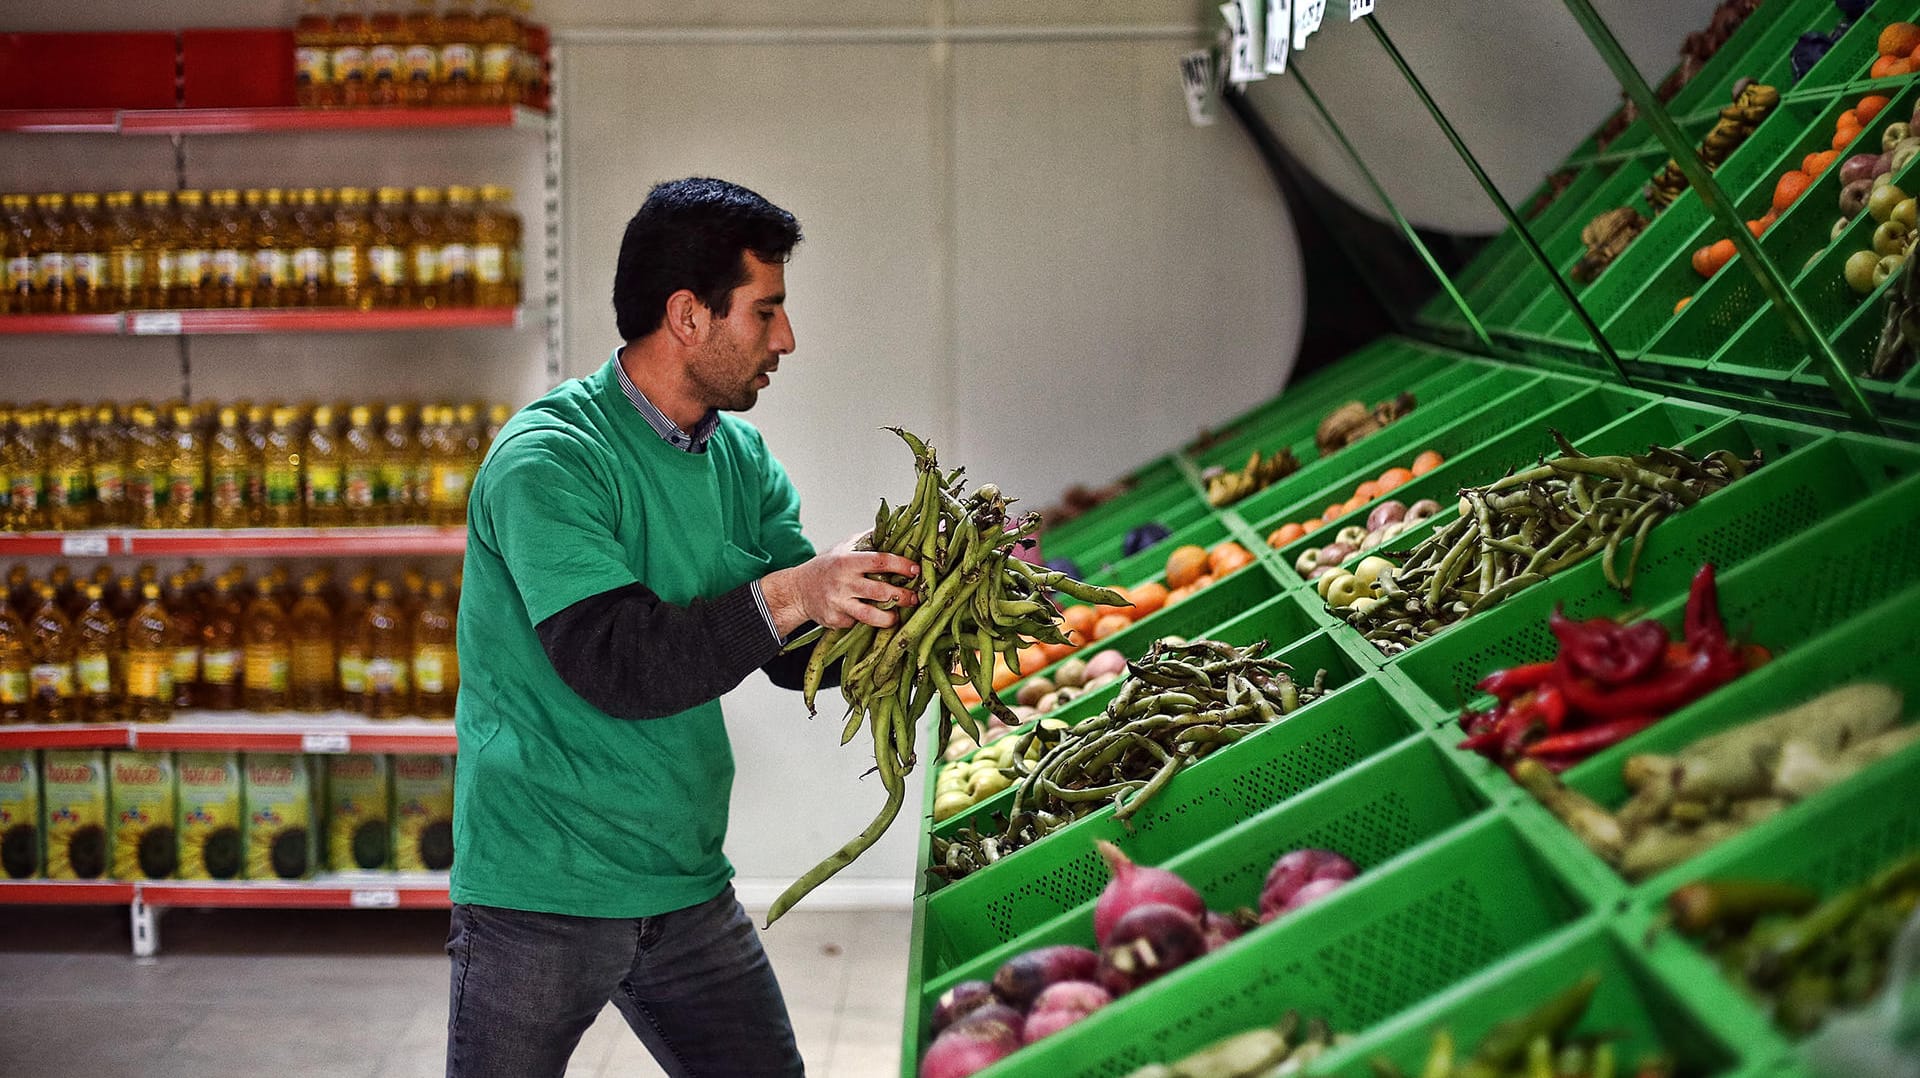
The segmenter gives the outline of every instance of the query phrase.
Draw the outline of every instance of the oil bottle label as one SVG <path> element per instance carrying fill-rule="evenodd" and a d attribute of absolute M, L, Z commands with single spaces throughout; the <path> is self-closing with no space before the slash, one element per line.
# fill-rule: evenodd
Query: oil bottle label
<path fill-rule="evenodd" d="M 239 652 L 229 650 L 211 651 L 204 652 L 202 666 L 202 680 L 208 685 L 227 685 L 235 682 L 240 669 L 241 657 Z"/>
<path fill-rule="evenodd" d="M 332 81 L 336 83 L 361 82 L 366 78 L 367 56 L 366 51 L 357 45 L 334 48 L 331 55 L 331 71 Z"/>
<path fill-rule="evenodd" d="M 112 691 L 111 663 L 107 654 L 79 655 L 76 664 L 79 685 L 83 693 L 90 695 L 106 695 Z"/>
<path fill-rule="evenodd" d="M 448 651 L 444 646 L 426 645 L 416 649 L 413 664 L 413 670 L 416 686 L 421 693 L 438 694 L 448 691 L 448 672 L 450 665 Z"/>
<path fill-rule="evenodd" d="M 178 684 L 190 684 L 200 679 L 201 653 L 197 647 L 176 648 L 172 656 L 172 680 Z"/>
<path fill-rule="evenodd" d="M 110 464 L 95 464 L 91 479 L 96 500 L 103 504 L 116 505 L 121 502 L 125 494 L 123 473 L 118 465 Z"/>
<path fill-rule="evenodd" d="M 436 246 L 426 245 L 412 247 L 412 263 L 413 279 L 416 284 L 426 286 L 437 284 L 440 279 L 440 268 L 441 250 Z"/>
<path fill-rule="evenodd" d="M 9 292 L 21 295 L 30 295 L 34 287 L 35 263 L 31 256 L 19 256 L 6 260 L 6 287 Z"/>
<path fill-rule="evenodd" d="M 71 264 L 69 254 L 62 252 L 50 252 L 39 255 L 34 271 L 34 286 L 36 290 L 63 290 L 69 287 L 71 279 Z"/>
<path fill-rule="evenodd" d="M 329 50 L 323 47 L 301 46 L 295 48 L 296 74 L 297 83 L 302 86 L 325 85 L 329 79 L 330 59 Z"/>
<path fill-rule="evenodd" d="M 448 281 L 463 280 L 470 276 L 472 269 L 472 252 L 469 246 L 462 244 L 446 244 L 441 247 L 440 260 L 440 268 L 443 279 Z"/>
<path fill-rule="evenodd" d="M 206 250 L 181 250 L 176 256 L 175 271 L 173 281 L 175 288 L 194 288 L 202 285 L 209 272 L 209 259 Z"/>
<path fill-rule="evenodd" d="M 33 695 L 37 697 L 69 697 L 73 695 L 74 678 L 72 665 L 66 664 L 36 664 L 31 668 L 30 677 Z"/>
<path fill-rule="evenodd" d="M 326 277 L 326 256 L 319 248 L 304 247 L 295 250 L 292 255 L 293 282 L 303 285 L 317 287 L 324 285 Z"/>
<path fill-rule="evenodd" d="M 356 655 L 341 655 L 338 662 L 339 680 L 341 691 L 350 695 L 360 695 L 366 691 L 367 683 L 368 665 L 365 659 Z"/>
<path fill-rule="evenodd" d="M 332 642 L 325 640 L 296 640 L 292 645 L 292 668 L 301 685 L 324 684 L 335 677 L 335 658 Z"/>
<path fill-rule="evenodd" d="M 484 46 L 480 55 L 480 80 L 489 83 L 506 83 L 515 67 L 517 49 L 513 44 L 491 43 Z"/>
<path fill-rule="evenodd" d="M 294 506 L 301 499 L 298 467 L 287 463 L 268 464 L 265 480 L 266 505 L 276 507 Z"/>
<path fill-rule="evenodd" d="M 356 286 L 359 282 L 357 259 L 357 248 L 346 246 L 332 248 L 331 254 L 331 269 L 333 282 L 336 286 L 345 288 Z"/>
<path fill-rule="evenodd" d="M 371 469 L 354 468 L 345 471 L 343 500 L 346 507 L 362 509 L 369 508 L 376 503 L 376 488 L 378 473 Z"/>
<path fill-rule="evenodd" d="M 292 256 L 287 250 L 276 248 L 262 248 L 255 251 L 253 257 L 253 275 L 257 284 L 264 287 L 285 286 L 293 280 Z"/>
<path fill-rule="evenodd" d="M 367 659 L 365 671 L 365 692 L 370 695 L 404 694 L 408 687 L 408 671 L 405 663 L 383 658 Z"/>
<path fill-rule="evenodd" d="M 381 504 L 392 505 L 404 505 L 411 499 L 407 471 L 403 465 L 387 465 L 382 467 L 379 476 L 378 497 Z"/>
<path fill-rule="evenodd" d="M 502 247 L 496 244 L 484 244 L 473 247 L 474 276 L 478 282 L 486 284 L 499 284 L 505 280 L 505 262 Z"/>
<path fill-rule="evenodd" d="M 89 485 L 89 476 L 85 471 L 50 472 L 48 476 L 47 497 L 48 508 L 56 509 L 69 508 L 86 504 Z"/>
<path fill-rule="evenodd" d="M 249 282 L 251 265 L 249 260 L 240 250 L 222 249 L 214 252 L 212 259 L 212 272 L 215 282 L 222 287 L 245 287 Z"/>
<path fill-rule="evenodd" d="M 442 466 L 436 465 L 433 470 L 433 484 L 435 501 L 440 504 L 455 504 L 465 499 L 469 477 L 462 468 L 455 466 Z"/>
<path fill-rule="evenodd" d="M 151 476 L 143 472 L 136 472 L 129 476 L 126 486 L 127 503 L 137 511 L 150 512 L 157 507 L 159 496 Z"/>
<path fill-rule="evenodd" d="M 130 658 L 127 669 L 127 695 L 134 699 L 171 701 L 173 694 L 173 673 L 167 657 L 162 653 L 136 655 Z"/>
<path fill-rule="evenodd" d="M 438 51 L 432 45 L 416 44 L 407 47 L 404 53 L 404 63 L 407 80 L 411 82 L 431 84 L 437 80 L 439 62 Z"/>
<path fill-rule="evenodd" d="M 72 256 L 71 270 L 73 285 L 76 290 L 87 291 L 103 287 L 105 282 L 105 257 L 97 253 L 77 253 Z"/>
<path fill-rule="evenodd" d="M 30 675 L 28 670 L 23 668 L 0 669 L 0 704 L 15 705 L 25 703 L 29 697 Z"/>
<path fill-rule="evenodd" d="M 473 45 L 465 43 L 449 43 L 440 47 L 440 58 L 441 78 L 448 83 L 473 82 L 476 61 L 476 51 Z"/>
<path fill-rule="evenodd" d="M 281 649 L 251 648 L 246 651 L 244 659 L 244 679 L 246 686 L 251 689 L 280 693 L 287 691 L 290 662 L 288 653 Z"/>
<path fill-rule="evenodd" d="M 143 287 L 145 264 L 142 252 L 137 249 L 119 248 L 113 250 L 109 257 L 112 281 L 117 288 L 124 291 L 134 290 Z"/>
<path fill-rule="evenodd" d="M 369 264 L 371 277 L 378 285 L 397 286 L 403 284 L 405 279 L 405 259 L 401 248 L 390 246 L 376 246 L 369 249 Z"/>
<path fill-rule="evenodd" d="M 240 510 L 243 506 L 243 476 L 240 472 L 222 471 L 213 473 L 210 477 L 210 503 L 214 511 L 230 513 Z"/>
<path fill-rule="evenodd" d="M 198 505 L 203 494 L 200 484 L 201 478 L 198 473 L 175 472 L 169 475 L 167 487 L 168 494 L 167 503 L 173 506 L 183 506 Z"/>
<path fill-rule="evenodd" d="M 375 82 L 396 82 L 401 78 L 402 64 L 402 52 L 396 44 L 379 44 L 372 47 L 367 54 L 367 63 L 369 78 Z"/>
<path fill-rule="evenodd" d="M 308 504 L 314 506 L 335 506 L 340 504 L 342 479 L 341 469 L 336 465 L 313 463 L 308 470 Z"/>
<path fill-rule="evenodd" d="M 41 484 L 41 476 L 37 473 L 17 474 L 13 476 L 9 486 L 11 507 L 17 511 L 32 512 L 40 508 Z"/>
<path fill-rule="evenodd" d="M 163 290 L 175 287 L 180 278 L 179 253 L 169 250 L 162 253 L 157 261 L 157 273 L 158 279 L 154 285 Z"/>

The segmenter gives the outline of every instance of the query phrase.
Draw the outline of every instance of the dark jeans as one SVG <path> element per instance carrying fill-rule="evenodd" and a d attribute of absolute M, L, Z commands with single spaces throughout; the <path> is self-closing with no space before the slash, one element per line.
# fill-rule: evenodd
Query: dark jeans
<path fill-rule="evenodd" d="M 452 961 L 447 1078 L 561 1078 L 583 1033 L 611 999 L 665 1072 L 674 1078 L 718 1078 L 724 1076 L 800 1076 L 804 1073 L 784 1001 L 755 929 L 728 886 L 715 900 L 661 915 L 636 919 L 585 918 L 456 904 L 447 949 Z"/>

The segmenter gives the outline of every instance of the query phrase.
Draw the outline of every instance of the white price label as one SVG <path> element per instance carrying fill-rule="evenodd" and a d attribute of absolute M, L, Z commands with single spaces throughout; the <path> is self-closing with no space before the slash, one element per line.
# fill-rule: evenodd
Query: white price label
<path fill-rule="evenodd" d="M 1193 50 L 1180 58 L 1182 84 L 1192 126 L 1207 126 L 1215 123 L 1214 106 L 1217 96 L 1216 70 L 1213 55 L 1210 50 Z"/>
<path fill-rule="evenodd" d="M 367 888 L 351 890 L 349 898 L 350 907 L 357 909 L 376 909 L 397 908 L 399 904 L 399 895 L 397 890 L 392 888 Z"/>
<path fill-rule="evenodd" d="M 131 321 L 131 332 L 136 335 L 178 335 L 182 328 L 181 313 L 173 311 L 147 311 L 135 313 Z"/>
<path fill-rule="evenodd" d="M 1373 14 L 1375 6 L 1375 0 L 1349 0 L 1349 22 L 1356 21 L 1366 16 Z"/>
<path fill-rule="evenodd" d="M 76 534 L 63 536 L 61 543 L 61 555 L 71 557 L 103 557 L 109 554 L 109 535 L 96 533 L 94 534 Z"/>
<path fill-rule="evenodd" d="M 1264 68 L 1270 74 L 1280 74 L 1285 72 L 1291 44 L 1292 12 L 1292 0 L 1266 0 L 1264 25 L 1265 47 Z"/>
<path fill-rule="evenodd" d="M 1319 30 L 1323 21 L 1328 0 L 1294 0 L 1293 38 L 1292 47 L 1295 51 L 1303 50 L 1308 37 Z"/>
<path fill-rule="evenodd" d="M 350 739 L 346 733 L 308 733 L 302 736 L 302 752 L 312 754 L 340 754 L 348 752 L 350 748 Z"/>

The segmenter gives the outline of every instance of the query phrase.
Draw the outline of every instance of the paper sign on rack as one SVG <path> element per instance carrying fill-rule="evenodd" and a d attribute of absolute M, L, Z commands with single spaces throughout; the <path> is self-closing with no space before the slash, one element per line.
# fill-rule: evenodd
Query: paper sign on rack
<path fill-rule="evenodd" d="M 302 752 L 310 754 L 342 754 L 350 751 L 350 739 L 347 733 L 340 732 L 310 732 L 302 735 Z"/>
<path fill-rule="evenodd" d="M 1292 48 L 1296 51 L 1303 50 L 1308 37 L 1319 30 L 1323 21 L 1328 0 L 1295 0 L 1294 5 L 1293 32 Z"/>
<path fill-rule="evenodd" d="M 1214 56 L 1210 50 L 1199 49 L 1188 52 L 1180 58 L 1180 71 L 1190 122 L 1194 126 L 1209 126 L 1215 122 L 1214 108 L 1217 92 Z"/>
<path fill-rule="evenodd" d="M 1366 16 L 1373 14 L 1375 6 L 1375 0 L 1349 0 L 1349 22 L 1357 21 Z"/>
<path fill-rule="evenodd" d="M 105 534 L 96 533 L 88 534 L 63 535 L 61 542 L 61 555 L 68 557 L 103 557 L 109 555 L 109 537 Z"/>
<path fill-rule="evenodd" d="M 1281 74 L 1285 72 L 1290 49 L 1292 24 L 1292 0 L 1265 0 L 1264 36 L 1265 40 L 1264 66 L 1268 74 Z"/>
<path fill-rule="evenodd" d="M 350 891 L 349 898 L 349 907 L 356 909 L 390 909 L 399 907 L 399 896 L 397 890 L 392 888 L 357 888 Z"/>

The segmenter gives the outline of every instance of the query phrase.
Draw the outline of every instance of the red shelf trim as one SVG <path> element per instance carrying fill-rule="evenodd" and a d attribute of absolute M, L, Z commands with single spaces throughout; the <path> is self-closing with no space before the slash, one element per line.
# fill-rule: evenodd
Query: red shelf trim
<path fill-rule="evenodd" d="M 173 556 L 277 556 L 288 557 L 392 555 L 397 556 L 457 555 L 465 551 L 465 530 L 457 527 L 370 527 L 366 528 L 204 529 L 162 530 L 103 529 L 74 532 L 0 533 L 0 556 L 41 556 L 94 557 L 128 555 Z"/>
<path fill-rule="evenodd" d="M 124 331 L 123 315 L 116 313 L 104 314 L 16 314 L 0 315 L 0 334 L 83 335 L 117 335 Z"/>
<path fill-rule="evenodd" d="M 106 335 L 167 336 L 206 334 L 385 331 L 430 329 L 513 328 L 520 324 L 518 307 L 483 307 L 434 310 L 400 310 L 304 309 L 137 311 L 103 314 L 0 314 L 0 335 Z"/>
<path fill-rule="evenodd" d="M 242 908 L 307 908 L 330 909 L 377 908 L 447 908 L 451 905 L 447 884 L 439 882 L 425 883 L 399 879 L 386 881 L 370 878 L 364 881 L 230 881 L 226 882 L 150 881 L 139 884 L 139 895 L 150 907 L 184 906 Z"/>
<path fill-rule="evenodd" d="M 46 749 L 126 748 L 133 744 L 128 724 L 79 725 L 32 725 L 0 727 L 0 748 L 13 750 Z"/>
<path fill-rule="evenodd" d="M 0 109 L 0 131 L 21 133 L 80 134 L 114 134 L 117 130 L 118 112 L 112 109 Z"/>
<path fill-rule="evenodd" d="M 410 130 L 456 128 L 511 128 L 532 126 L 545 121 L 545 113 L 518 106 L 462 106 L 456 107 L 357 109 L 314 109 L 291 107 L 127 110 L 117 115 L 117 131 L 127 135 L 226 134 L 360 130 Z"/>
<path fill-rule="evenodd" d="M 136 885 L 131 882 L 102 880 L 69 881 L 41 880 L 0 880 L 0 905 L 127 905 L 135 899 Z"/>

